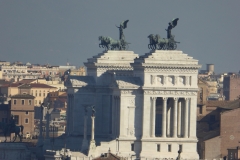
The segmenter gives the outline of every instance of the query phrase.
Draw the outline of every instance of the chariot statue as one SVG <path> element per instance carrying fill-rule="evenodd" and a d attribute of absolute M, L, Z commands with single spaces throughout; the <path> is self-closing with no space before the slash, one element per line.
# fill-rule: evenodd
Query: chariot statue
<path fill-rule="evenodd" d="M 103 36 L 99 36 L 99 38 L 98 38 L 100 42 L 99 46 L 100 48 L 104 48 L 106 50 L 124 50 L 128 49 L 128 45 L 131 44 L 125 41 L 125 37 L 123 31 L 123 30 L 127 28 L 127 24 L 129 20 L 124 20 L 126 21 L 121 22 L 119 26 L 115 26 L 119 29 L 119 39 L 117 40 L 112 39 L 114 38 Z"/>
<path fill-rule="evenodd" d="M 178 23 L 179 18 L 176 18 L 174 19 L 170 22 L 168 24 L 168 28 L 166 29 L 167 33 L 167 38 L 161 38 L 160 35 L 156 34 L 157 35 L 151 34 L 148 36 L 150 44 L 149 42 L 148 47 L 148 48 L 152 50 L 157 50 L 155 49 L 162 50 L 175 50 L 177 47 L 177 43 L 181 43 L 176 41 L 175 42 L 174 37 L 176 36 L 172 35 L 171 30 L 175 27 L 177 26 L 177 21 Z"/>

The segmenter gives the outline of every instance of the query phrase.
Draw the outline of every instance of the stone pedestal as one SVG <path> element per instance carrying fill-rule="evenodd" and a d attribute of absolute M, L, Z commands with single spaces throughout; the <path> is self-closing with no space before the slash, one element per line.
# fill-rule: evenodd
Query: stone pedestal
<path fill-rule="evenodd" d="M 88 154 L 88 157 L 95 157 L 96 155 L 96 147 L 95 140 L 91 140 L 90 142 Z"/>
<path fill-rule="evenodd" d="M 27 148 L 26 144 L 22 143 L 18 143 L 14 142 L 16 143 L 0 143 L 0 159 L 3 160 L 30 160 L 31 158 L 31 151 Z"/>

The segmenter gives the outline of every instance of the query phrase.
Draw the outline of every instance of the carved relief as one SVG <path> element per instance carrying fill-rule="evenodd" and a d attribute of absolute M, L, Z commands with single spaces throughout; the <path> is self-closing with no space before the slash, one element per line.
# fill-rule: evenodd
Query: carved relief
<path fill-rule="evenodd" d="M 169 84 L 173 85 L 174 83 L 174 76 L 168 76 L 168 84 Z"/>
<path fill-rule="evenodd" d="M 178 79 L 179 84 L 185 84 L 185 77 L 183 76 L 179 76 Z"/>
<path fill-rule="evenodd" d="M 163 95 L 189 95 L 190 96 L 197 95 L 197 92 L 193 91 L 152 91 L 146 90 L 145 89 L 144 94 L 153 94 L 158 95 L 156 94 Z"/>
<path fill-rule="evenodd" d="M 163 84 L 167 84 L 167 76 L 164 76 L 163 79 Z"/>
<path fill-rule="evenodd" d="M 178 81 L 178 77 L 176 76 L 174 76 L 174 85 L 175 85 L 179 84 L 177 83 Z"/>
<path fill-rule="evenodd" d="M 134 136 L 135 133 L 135 129 L 129 129 L 129 135 Z"/>
<path fill-rule="evenodd" d="M 189 76 L 185 76 L 185 85 L 189 85 Z"/>
<path fill-rule="evenodd" d="M 151 75 L 151 84 L 155 84 L 155 82 L 156 76 L 155 75 Z"/>
<path fill-rule="evenodd" d="M 129 102 L 129 104 L 134 105 L 135 105 L 135 100 L 134 99 L 130 99 Z"/>
<path fill-rule="evenodd" d="M 144 92 L 141 90 L 121 90 L 121 94 L 142 94 Z"/>
<path fill-rule="evenodd" d="M 100 71 L 104 72 L 108 70 L 133 70 L 133 67 L 129 66 L 98 66 L 97 71 Z"/>
<path fill-rule="evenodd" d="M 164 84 L 163 80 L 163 76 L 157 76 L 157 83 L 163 85 Z"/>
<path fill-rule="evenodd" d="M 173 69 L 168 68 L 170 69 L 162 68 L 145 68 L 144 71 L 149 72 L 155 72 L 170 73 L 168 72 L 175 73 L 198 73 L 198 68 L 194 68 L 195 67 L 191 68 L 181 69 L 177 69 L 171 68 Z"/>

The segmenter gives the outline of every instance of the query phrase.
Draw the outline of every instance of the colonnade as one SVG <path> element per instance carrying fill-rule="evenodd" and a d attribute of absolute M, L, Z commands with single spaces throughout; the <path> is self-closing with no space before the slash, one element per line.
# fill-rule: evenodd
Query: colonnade
<path fill-rule="evenodd" d="M 152 137 L 156 137 L 155 133 L 156 125 L 160 123 L 156 121 L 156 102 L 158 98 L 161 98 L 162 102 L 161 105 L 162 111 L 161 109 L 162 115 L 162 119 L 161 123 L 162 123 L 161 133 L 161 137 L 164 138 L 169 137 L 176 138 L 180 137 L 187 138 L 189 137 L 189 106 L 190 98 L 173 97 L 151 97 L 151 114 L 150 118 L 151 124 L 151 132 L 150 136 Z"/>

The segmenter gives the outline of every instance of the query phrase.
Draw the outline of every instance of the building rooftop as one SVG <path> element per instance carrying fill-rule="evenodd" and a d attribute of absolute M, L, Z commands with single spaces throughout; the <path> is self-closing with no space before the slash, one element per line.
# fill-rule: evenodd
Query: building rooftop
<path fill-rule="evenodd" d="M 31 98 L 29 99 L 34 99 L 35 97 L 31 95 L 27 94 L 17 94 L 10 97 L 13 98 L 29 98 L 27 99 Z"/>

